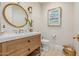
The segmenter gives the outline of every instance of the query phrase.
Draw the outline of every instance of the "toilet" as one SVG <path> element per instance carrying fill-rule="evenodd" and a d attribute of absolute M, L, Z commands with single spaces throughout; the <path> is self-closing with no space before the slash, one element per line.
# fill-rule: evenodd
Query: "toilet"
<path fill-rule="evenodd" d="M 41 49 L 45 51 L 47 51 L 51 48 L 53 49 L 55 47 L 55 43 L 56 35 L 54 35 L 56 34 L 52 35 L 52 41 L 51 39 L 43 38 L 41 40 L 42 44 L 41 45 Z M 53 45 L 51 44 L 54 43 Z M 52 46 L 53 46 L 54 47 L 52 47 Z"/>
<path fill-rule="evenodd" d="M 48 51 L 49 47 L 49 40 L 47 39 L 43 39 L 45 38 L 41 39 L 41 43 L 42 41 L 41 45 L 41 49 L 44 51 Z"/>

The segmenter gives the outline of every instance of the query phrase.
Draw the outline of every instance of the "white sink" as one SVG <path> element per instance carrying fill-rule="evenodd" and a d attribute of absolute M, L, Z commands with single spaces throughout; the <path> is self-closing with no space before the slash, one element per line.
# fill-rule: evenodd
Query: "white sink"
<path fill-rule="evenodd" d="M 0 36 L 0 42 L 4 42 L 8 40 L 13 40 L 11 39 L 16 38 L 16 35 L 10 35 L 12 34 L 8 35 L 10 34 L 4 35 L 6 34 Z"/>
<path fill-rule="evenodd" d="M 35 35 L 40 34 L 39 32 L 30 32 L 28 33 L 23 33 L 19 34 L 9 33 L 1 35 L 0 36 L 0 42 L 6 42 L 4 41 L 14 40 L 20 38 L 27 37 Z"/>

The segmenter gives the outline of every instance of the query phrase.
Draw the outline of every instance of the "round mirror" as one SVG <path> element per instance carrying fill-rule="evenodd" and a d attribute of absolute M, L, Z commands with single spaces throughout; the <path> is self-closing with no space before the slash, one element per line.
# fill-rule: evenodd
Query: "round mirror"
<path fill-rule="evenodd" d="M 21 27 L 24 27 L 27 24 L 27 20 L 26 19 L 28 19 L 28 16 L 27 13 L 23 7 L 19 5 L 14 3 L 8 4 L 4 7 L 4 9 L 3 9 L 3 15 L 5 20 L 8 22 L 8 24 L 9 24 L 17 28 L 21 28 Z M 25 19 L 26 18 L 26 19 Z"/>

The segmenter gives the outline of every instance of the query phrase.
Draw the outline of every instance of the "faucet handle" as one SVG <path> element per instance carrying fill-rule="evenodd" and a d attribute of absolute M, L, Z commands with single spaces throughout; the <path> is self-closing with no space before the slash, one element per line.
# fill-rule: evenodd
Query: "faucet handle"
<path fill-rule="evenodd" d="M 26 30 L 25 28 L 24 33 L 27 32 L 27 28 Z"/>
<path fill-rule="evenodd" d="M 23 29 L 19 29 L 19 33 L 23 33 Z"/>

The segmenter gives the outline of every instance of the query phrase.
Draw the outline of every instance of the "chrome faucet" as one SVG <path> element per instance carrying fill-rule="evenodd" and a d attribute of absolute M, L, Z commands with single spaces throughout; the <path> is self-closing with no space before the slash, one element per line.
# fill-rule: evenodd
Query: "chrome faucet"
<path fill-rule="evenodd" d="M 13 30 L 15 34 L 16 33 L 17 34 L 18 33 L 17 30 Z"/>
<path fill-rule="evenodd" d="M 18 33 L 23 33 L 23 29 L 19 29 Z"/>

